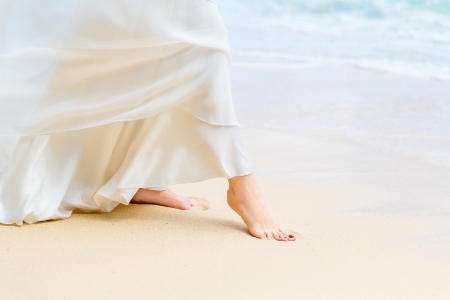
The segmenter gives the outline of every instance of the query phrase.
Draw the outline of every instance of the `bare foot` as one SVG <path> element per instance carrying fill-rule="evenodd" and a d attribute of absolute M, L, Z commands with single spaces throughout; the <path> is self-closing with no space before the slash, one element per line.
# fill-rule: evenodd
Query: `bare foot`
<path fill-rule="evenodd" d="M 273 219 L 271 214 L 265 202 L 262 192 L 252 174 L 244 176 L 239 176 L 229 179 L 229 187 L 227 195 L 227 201 L 230 207 L 238 214 L 239 214 L 247 226 L 251 234 L 256 237 L 262 239 L 274 239 L 280 241 L 294 241 L 295 237 L 289 234 L 278 226 Z"/>
<path fill-rule="evenodd" d="M 181 197 L 170 190 L 159 191 L 144 189 L 139 189 L 132 199 L 130 203 L 141 204 L 154 204 L 168 207 L 175 208 L 182 210 L 190 210 L 193 205 L 189 199 Z"/>

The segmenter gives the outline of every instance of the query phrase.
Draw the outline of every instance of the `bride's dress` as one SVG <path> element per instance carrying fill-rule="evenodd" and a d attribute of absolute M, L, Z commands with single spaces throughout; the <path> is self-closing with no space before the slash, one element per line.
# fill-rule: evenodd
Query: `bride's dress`
<path fill-rule="evenodd" d="M 86 211 L 110 211 L 120 203 L 127 205 L 138 188 L 163 189 L 172 184 L 194 182 L 216 177 L 231 177 L 251 173 L 243 152 L 230 93 L 230 54 L 225 30 L 215 3 L 210 0 L 39 0 L 0 0 L 0 222 L 8 224 L 32 223 L 50 219 L 67 218 L 76 207 Z"/>

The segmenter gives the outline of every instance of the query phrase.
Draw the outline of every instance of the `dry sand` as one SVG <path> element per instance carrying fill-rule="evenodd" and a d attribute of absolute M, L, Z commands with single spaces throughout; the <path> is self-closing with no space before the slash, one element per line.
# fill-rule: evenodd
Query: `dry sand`
<path fill-rule="evenodd" d="M 0 296 L 4 299 L 450 299 L 450 258 L 449 251 L 450 224 L 445 214 L 428 210 L 427 204 L 450 194 L 450 172 L 417 159 L 384 152 L 351 142 L 338 135 L 294 135 L 264 130 L 244 128 L 242 132 L 251 161 L 277 219 L 286 227 L 297 232 L 298 240 L 292 243 L 257 240 L 248 234 L 243 222 L 225 205 L 226 179 L 217 179 L 196 184 L 175 186 L 174 191 L 203 200 L 206 210 L 182 211 L 154 206 L 120 206 L 110 214 L 75 214 L 68 220 L 47 222 L 33 225 L 0 227 Z"/>

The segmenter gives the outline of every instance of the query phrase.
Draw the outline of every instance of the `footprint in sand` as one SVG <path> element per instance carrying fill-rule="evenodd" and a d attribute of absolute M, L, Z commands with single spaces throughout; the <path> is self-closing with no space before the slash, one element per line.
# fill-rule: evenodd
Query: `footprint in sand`
<path fill-rule="evenodd" d="M 202 211 L 207 210 L 210 208 L 210 204 L 209 201 L 203 198 L 195 197 L 188 196 L 187 198 L 189 198 L 194 205 L 192 209 L 193 210 L 198 210 Z"/>

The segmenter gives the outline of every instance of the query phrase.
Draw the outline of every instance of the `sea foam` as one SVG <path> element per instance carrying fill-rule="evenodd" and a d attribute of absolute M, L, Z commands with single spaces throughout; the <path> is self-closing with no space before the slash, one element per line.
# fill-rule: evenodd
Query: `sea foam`
<path fill-rule="evenodd" d="M 248 0 L 244 1 L 230 0 L 221 0 L 219 4 L 230 34 L 232 46 L 235 52 L 245 55 L 245 60 L 263 58 L 259 63 L 270 63 L 270 56 L 276 60 L 283 59 L 285 63 L 303 61 L 308 63 L 337 64 L 352 65 L 360 67 L 419 77 L 450 81 L 450 0 L 307 0 Z M 242 57 L 235 57 L 236 62 L 240 62 Z"/>

